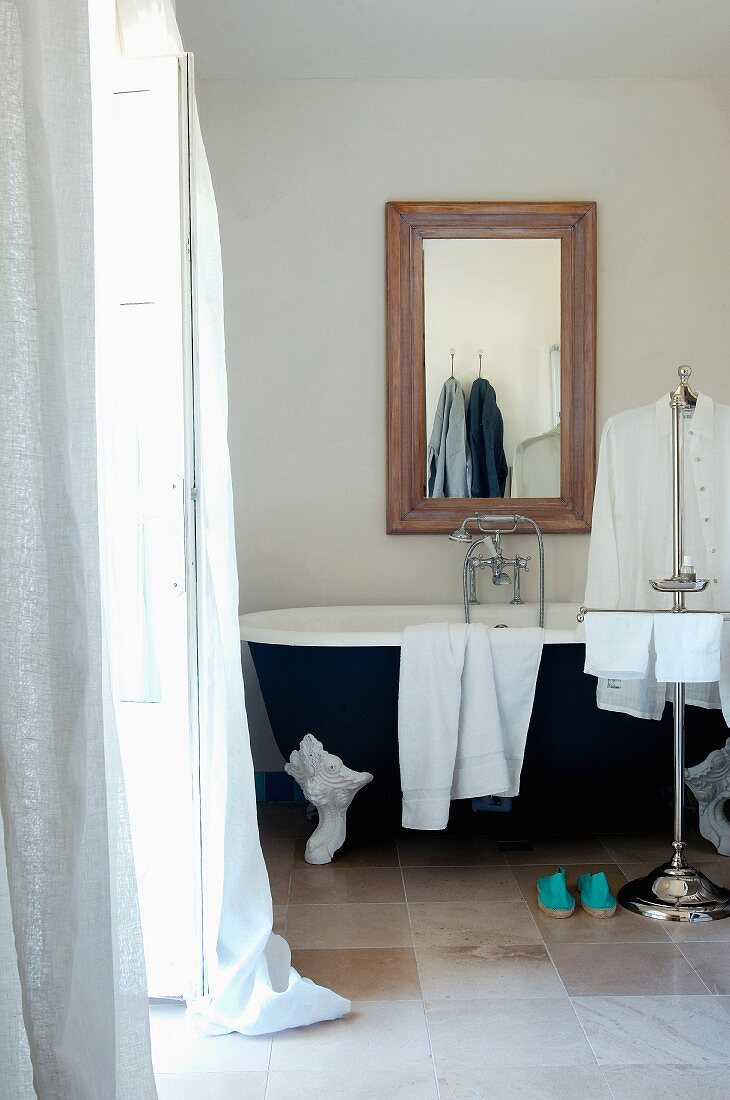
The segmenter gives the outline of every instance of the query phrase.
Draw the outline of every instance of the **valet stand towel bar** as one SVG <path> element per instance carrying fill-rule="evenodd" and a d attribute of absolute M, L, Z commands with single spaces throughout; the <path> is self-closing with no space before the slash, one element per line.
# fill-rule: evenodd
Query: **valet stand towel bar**
<path fill-rule="evenodd" d="M 675 682 L 673 688 L 674 762 L 674 852 L 669 862 L 658 867 L 645 877 L 627 883 L 618 891 L 618 902 L 627 909 L 653 919 L 690 922 L 714 920 L 730 916 L 730 890 L 717 886 L 689 863 L 685 855 L 684 827 L 685 729 L 686 682 Z M 681 366 L 678 370 L 680 385 L 669 394 L 672 418 L 673 500 L 673 576 L 648 582 L 655 591 L 673 594 L 673 606 L 658 613 L 683 614 L 707 613 L 685 607 L 686 594 L 704 591 L 709 582 L 698 578 L 684 556 L 684 428 L 685 410 L 696 405 L 697 396 L 689 385 L 691 367 Z M 582 622 L 586 614 L 620 612 L 648 613 L 648 609 L 594 608 L 581 607 L 577 621 Z M 730 611 L 716 611 L 726 619 L 730 618 Z"/>

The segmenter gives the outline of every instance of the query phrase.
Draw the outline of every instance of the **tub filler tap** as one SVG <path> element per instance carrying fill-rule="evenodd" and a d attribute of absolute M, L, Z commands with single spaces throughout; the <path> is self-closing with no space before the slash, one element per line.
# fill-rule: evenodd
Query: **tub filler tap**
<path fill-rule="evenodd" d="M 496 586 L 513 585 L 512 605 L 522 604 L 521 589 L 521 574 L 529 571 L 530 556 L 523 557 L 517 554 L 512 558 L 504 558 L 501 543 L 502 535 L 516 532 L 521 524 L 528 524 L 533 528 L 538 541 L 539 563 L 539 625 L 544 627 L 544 548 L 542 534 L 537 524 L 529 517 L 517 515 L 509 516 L 491 516 L 477 513 L 464 519 L 459 528 L 448 537 L 454 541 L 470 544 L 465 557 L 463 569 L 463 591 L 465 622 L 470 622 L 470 605 L 480 603 L 477 595 L 476 570 L 490 569 L 492 576 L 492 584 Z M 490 543 L 493 551 L 490 556 L 476 553 L 477 549 Z M 469 529 L 469 525 L 475 525 L 481 537 L 475 540 L 474 535 Z M 508 528 L 487 526 L 496 523 L 512 523 Z"/>
<path fill-rule="evenodd" d="M 476 588 L 476 570 L 490 569 L 492 573 L 492 585 L 497 586 L 504 586 L 513 583 L 513 599 L 509 602 L 514 605 L 523 603 L 521 596 L 521 573 L 529 571 L 527 563 L 531 560 L 530 556 L 524 557 L 517 555 L 511 559 L 504 557 L 501 546 L 501 532 L 496 532 L 488 537 L 493 547 L 493 555 L 489 557 L 482 555 L 475 555 L 469 558 L 468 567 L 468 580 L 469 604 L 479 604 Z M 511 578 L 506 568 L 510 568 L 514 571 Z"/>

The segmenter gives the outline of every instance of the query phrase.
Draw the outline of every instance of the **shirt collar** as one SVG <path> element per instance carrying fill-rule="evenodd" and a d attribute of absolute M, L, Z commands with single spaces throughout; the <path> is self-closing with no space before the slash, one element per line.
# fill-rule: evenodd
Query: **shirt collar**
<path fill-rule="evenodd" d="M 710 440 L 713 438 L 714 422 L 714 401 L 705 394 L 699 394 L 696 407 L 691 420 L 692 430 Z M 655 405 L 655 422 L 658 435 L 662 437 L 671 434 L 672 421 L 669 394 L 667 393 L 658 400 Z"/>

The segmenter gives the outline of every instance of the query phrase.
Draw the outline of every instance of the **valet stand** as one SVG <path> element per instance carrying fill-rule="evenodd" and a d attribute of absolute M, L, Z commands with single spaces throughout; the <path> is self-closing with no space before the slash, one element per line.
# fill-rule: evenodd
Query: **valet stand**
<path fill-rule="evenodd" d="M 716 885 L 686 860 L 684 835 L 685 727 L 686 682 L 675 682 L 673 687 L 674 763 L 674 827 L 673 854 L 668 862 L 659 866 L 645 877 L 628 882 L 618 891 L 618 901 L 625 908 L 646 917 L 670 921 L 695 922 L 722 919 L 730 916 L 730 891 Z M 673 594 L 673 608 L 651 613 L 690 614 L 704 613 L 685 607 L 686 595 L 703 591 L 710 582 L 698 578 L 684 552 L 684 428 L 685 410 L 696 405 L 697 396 L 689 386 L 691 367 L 681 366 L 678 371 L 681 384 L 669 394 L 672 418 L 673 496 L 673 575 L 666 579 L 650 580 L 650 585 L 655 591 Z M 581 607 L 578 618 L 581 623 L 587 613 L 606 613 L 625 610 Z M 647 609 L 629 609 L 635 613 L 647 613 Z M 729 611 L 717 611 L 727 619 Z"/>

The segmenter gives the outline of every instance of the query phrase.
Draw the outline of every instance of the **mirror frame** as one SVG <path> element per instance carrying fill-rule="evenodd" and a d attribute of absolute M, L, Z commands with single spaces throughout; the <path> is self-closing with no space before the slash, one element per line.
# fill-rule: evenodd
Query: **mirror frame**
<path fill-rule="evenodd" d="M 451 533 L 469 513 L 479 511 L 500 514 L 525 513 L 535 520 L 545 534 L 590 531 L 595 472 L 596 257 L 596 202 L 387 202 L 386 209 L 387 390 L 387 533 Z M 424 494 L 426 462 L 423 239 L 428 238 L 555 238 L 561 240 L 561 498 L 427 498 Z"/>

